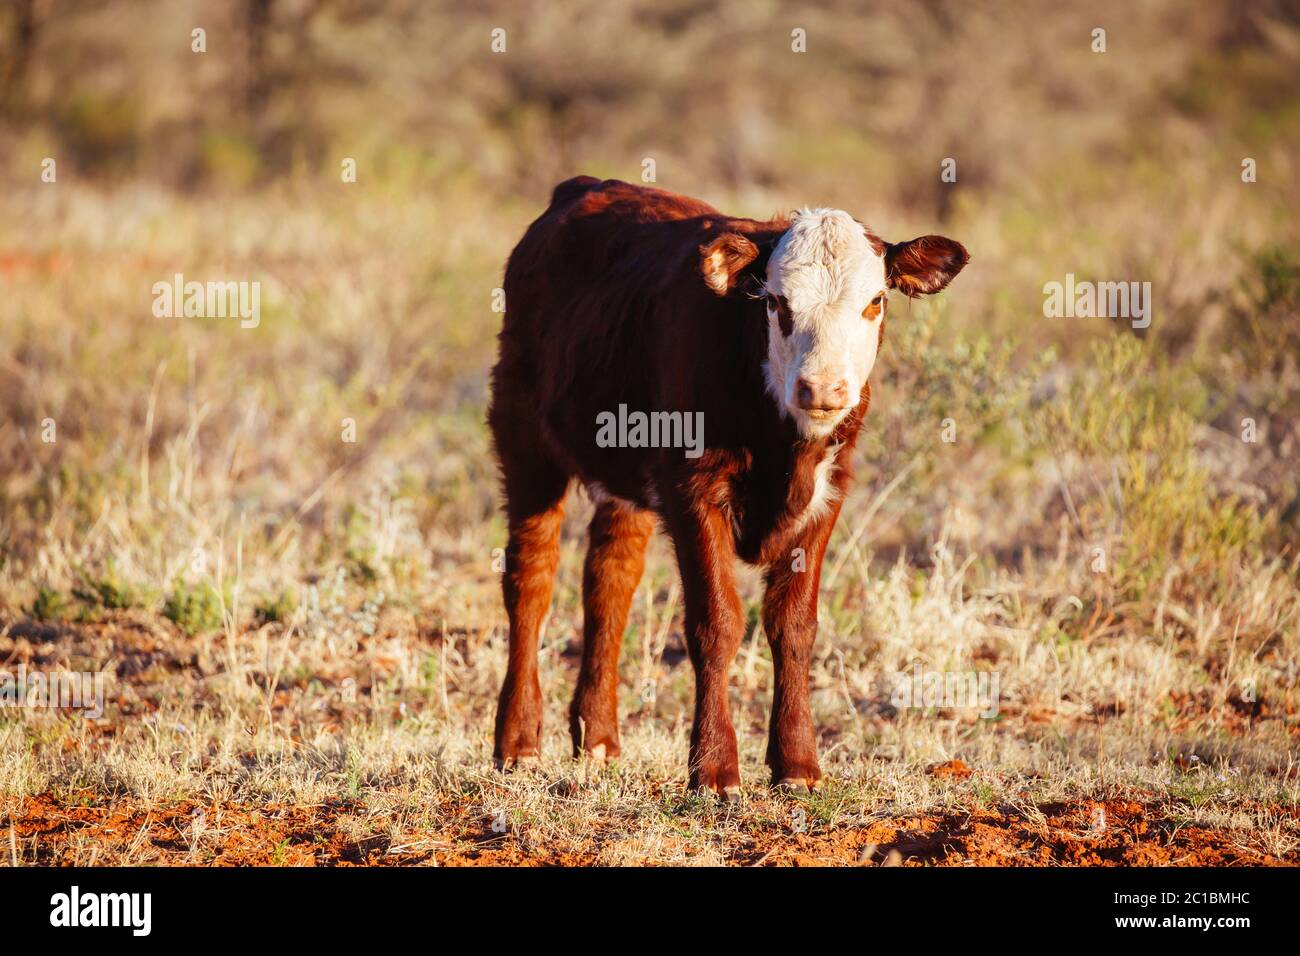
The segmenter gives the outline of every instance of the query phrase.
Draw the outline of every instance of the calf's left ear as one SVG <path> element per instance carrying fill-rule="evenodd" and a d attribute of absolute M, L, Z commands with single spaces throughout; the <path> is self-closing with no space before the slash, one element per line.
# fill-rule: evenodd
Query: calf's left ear
<path fill-rule="evenodd" d="M 700 269 L 706 283 L 715 294 L 723 296 L 735 287 L 745 269 L 757 258 L 759 250 L 751 240 L 736 233 L 728 232 L 720 235 L 699 248 L 701 259 Z"/>
<path fill-rule="evenodd" d="M 935 293 L 945 288 L 969 261 L 969 253 L 960 243 L 943 236 L 927 235 L 904 242 L 887 244 L 884 253 L 888 285 L 910 297 Z"/>

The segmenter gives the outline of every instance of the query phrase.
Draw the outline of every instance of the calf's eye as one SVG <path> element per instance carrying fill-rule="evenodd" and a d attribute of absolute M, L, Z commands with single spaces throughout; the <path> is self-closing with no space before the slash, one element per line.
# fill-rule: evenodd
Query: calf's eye
<path fill-rule="evenodd" d="M 782 334 L 787 338 L 792 334 L 793 328 L 792 316 L 788 302 L 784 296 L 771 294 L 768 298 L 768 309 L 769 315 L 775 315 Z"/>
<path fill-rule="evenodd" d="M 886 301 L 886 294 L 882 292 L 873 299 L 862 313 L 864 318 L 873 321 L 883 314 Z"/>

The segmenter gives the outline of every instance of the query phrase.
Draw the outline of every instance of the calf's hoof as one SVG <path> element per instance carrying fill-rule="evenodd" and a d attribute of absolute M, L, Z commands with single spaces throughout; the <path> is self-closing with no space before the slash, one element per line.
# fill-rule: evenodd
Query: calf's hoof
<path fill-rule="evenodd" d="M 818 781 L 806 778 L 792 777 L 787 777 L 779 780 L 775 785 L 775 789 L 792 794 L 805 794 L 817 788 Z"/>
<path fill-rule="evenodd" d="M 597 745 L 578 751 L 575 756 L 580 761 L 590 768 L 595 769 L 602 769 L 611 761 L 620 756 L 616 747 L 612 751 L 604 744 Z"/>
<path fill-rule="evenodd" d="M 541 764 L 540 755 L 536 753 L 527 753 L 509 757 L 493 757 L 493 766 L 498 770 L 504 771 L 517 770 L 532 770 L 539 769 Z"/>
<path fill-rule="evenodd" d="M 599 743 L 585 748 L 575 748 L 574 755 L 576 759 L 584 760 L 596 765 L 600 766 L 617 759 L 620 755 L 620 749 L 617 744 Z"/>
<path fill-rule="evenodd" d="M 718 789 L 702 785 L 694 788 L 694 793 L 703 799 L 716 800 L 726 805 L 733 806 L 738 805 L 741 801 L 741 788 L 737 785 L 726 786 Z"/>

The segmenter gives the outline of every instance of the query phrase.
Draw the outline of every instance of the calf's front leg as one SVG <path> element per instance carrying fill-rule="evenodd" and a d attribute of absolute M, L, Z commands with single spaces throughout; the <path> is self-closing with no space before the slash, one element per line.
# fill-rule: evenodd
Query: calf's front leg
<path fill-rule="evenodd" d="M 730 666 L 743 637 L 744 613 L 734 583 L 735 546 L 729 521 L 722 509 L 698 499 L 693 505 L 684 503 L 668 509 L 666 522 L 674 544 L 683 587 L 686 641 L 695 676 L 695 708 L 689 755 L 689 783 L 692 789 L 713 791 L 729 800 L 739 799 L 740 779 L 736 738 L 729 711 L 728 686 Z"/>
<path fill-rule="evenodd" d="M 821 777 L 817 754 L 816 734 L 809 702 L 810 669 L 817 628 L 818 593 L 824 552 L 838 512 L 838 503 L 831 514 L 801 532 L 788 551 L 768 567 L 763 606 L 763 624 L 774 662 L 774 691 L 766 761 L 772 772 L 773 785 L 799 790 L 815 787 Z"/>

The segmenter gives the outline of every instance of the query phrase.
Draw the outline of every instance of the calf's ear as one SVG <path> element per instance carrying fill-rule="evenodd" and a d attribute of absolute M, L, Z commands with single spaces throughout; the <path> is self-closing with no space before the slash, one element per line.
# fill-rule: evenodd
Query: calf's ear
<path fill-rule="evenodd" d="M 969 261 L 969 253 L 960 243 L 943 236 L 927 235 L 904 242 L 887 244 L 884 253 L 888 285 L 910 297 L 935 293 L 945 288 Z"/>
<path fill-rule="evenodd" d="M 734 288 L 746 268 L 758 257 L 759 249 L 750 239 L 729 231 L 718 236 L 708 243 L 700 247 L 700 269 L 705 282 L 716 295 L 723 296 Z"/>

